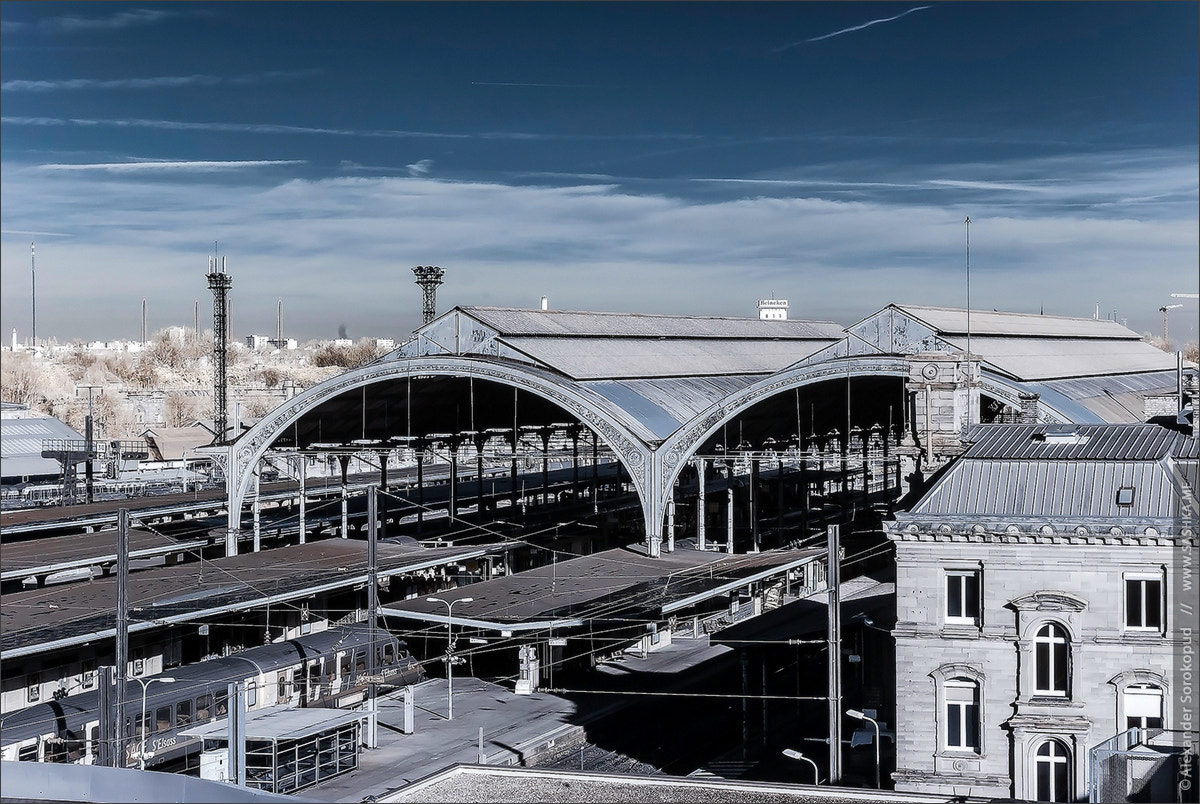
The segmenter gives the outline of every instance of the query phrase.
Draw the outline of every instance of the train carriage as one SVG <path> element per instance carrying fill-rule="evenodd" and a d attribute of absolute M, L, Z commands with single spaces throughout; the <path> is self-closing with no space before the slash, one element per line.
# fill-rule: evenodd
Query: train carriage
<path fill-rule="evenodd" d="M 200 752 L 202 740 L 181 736 L 180 731 L 228 715 L 228 684 L 245 683 L 248 711 L 279 704 L 339 708 L 356 706 L 365 699 L 369 683 L 370 628 L 364 623 L 332 626 L 327 630 L 172 669 L 166 673 L 127 681 L 125 693 L 126 715 L 122 729 L 125 745 L 123 766 L 138 767 L 144 742 L 146 767 L 159 767 L 178 762 Z M 99 757 L 99 691 L 92 690 L 66 695 L 5 715 L 0 725 L 0 758 L 5 760 L 95 764 Z M 385 688 L 417 683 L 425 677 L 422 669 L 402 642 L 380 627 L 376 631 L 376 676 Z"/>

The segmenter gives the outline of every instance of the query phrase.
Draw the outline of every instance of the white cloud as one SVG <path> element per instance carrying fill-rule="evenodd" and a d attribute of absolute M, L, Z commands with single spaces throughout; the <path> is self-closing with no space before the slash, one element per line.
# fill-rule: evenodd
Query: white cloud
<path fill-rule="evenodd" d="M 428 175 L 432 169 L 434 162 L 432 159 L 424 159 L 406 166 L 410 176 L 418 177 Z"/>
<path fill-rule="evenodd" d="M 160 76 L 141 78 L 103 79 L 19 80 L 11 80 L 0 83 L 0 90 L 11 92 L 31 92 L 40 93 L 67 90 L 148 89 L 175 88 L 190 86 L 253 85 L 271 82 L 304 78 L 314 75 L 316 70 L 295 70 L 290 71 L 273 71 L 229 77 L 216 75 L 199 74 L 184 76 Z"/>
<path fill-rule="evenodd" d="M 174 171 L 191 172 L 205 172 L 303 164 L 305 160 L 264 160 L 212 161 L 195 160 L 191 161 L 140 161 L 116 163 L 46 164 L 38 166 L 39 170 L 54 171 L 78 171 L 143 172 L 155 171 L 160 172 Z"/>
<path fill-rule="evenodd" d="M 963 305 L 964 217 L 971 215 L 972 302 L 979 307 L 1089 316 L 1097 299 L 1139 331 L 1153 328 L 1168 294 L 1195 290 L 1198 243 L 1196 154 L 1183 151 L 990 166 L 943 166 L 940 176 L 886 176 L 913 191 L 869 186 L 851 202 L 805 185 L 788 197 L 726 197 L 700 201 L 665 192 L 636 194 L 612 183 L 546 187 L 408 177 L 349 177 L 264 183 L 257 172 L 196 173 L 179 182 L 146 167 L 37 170 L 4 165 L 1 179 L 6 202 L 0 332 L 29 326 L 28 247 L 29 232 L 49 229 L 72 236 L 38 243 L 39 332 L 93 338 L 137 335 L 141 297 L 164 318 L 154 326 L 189 322 L 194 298 L 211 308 L 203 275 L 216 238 L 234 276 L 235 333 L 273 332 L 276 300 L 283 297 L 292 337 L 331 336 L 343 321 L 356 333 L 403 338 L 420 322 L 420 294 L 409 269 L 435 263 L 447 269 L 437 307 L 477 304 L 533 307 L 544 292 L 556 308 L 754 316 L 753 301 L 768 292 L 791 299 L 798 316 L 850 323 L 894 301 Z M 1042 186 L 1044 193 L 1015 193 L 1007 187 Z"/>

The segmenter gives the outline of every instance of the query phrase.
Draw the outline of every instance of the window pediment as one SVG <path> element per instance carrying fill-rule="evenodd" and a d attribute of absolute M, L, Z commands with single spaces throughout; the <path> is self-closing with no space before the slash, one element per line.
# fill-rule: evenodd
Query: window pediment
<path fill-rule="evenodd" d="M 1078 596 L 1067 592 L 1051 590 L 1043 590 L 1015 598 L 1008 604 L 1019 611 L 1054 611 L 1083 612 L 1087 607 L 1089 602 Z"/>

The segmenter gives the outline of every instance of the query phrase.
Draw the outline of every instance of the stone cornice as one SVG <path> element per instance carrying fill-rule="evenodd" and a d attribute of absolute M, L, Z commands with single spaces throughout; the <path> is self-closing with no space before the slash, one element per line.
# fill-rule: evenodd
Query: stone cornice
<path fill-rule="evenodd" d="M 1196 529 L 1189 524 L 1174 519 L 1126 520 L 1119 523 L 1109 520 L 1100 522 L 1064 521 L 1051 522 L 1043 519 L 1017 518 L 998 522 L 977 517 L 913 517 L 898 514 L 897 520 L 883 523 L 885 533 L 891 541 L 997 544 L 1042 544 L 1120 546 L 1197 546 Z"/>

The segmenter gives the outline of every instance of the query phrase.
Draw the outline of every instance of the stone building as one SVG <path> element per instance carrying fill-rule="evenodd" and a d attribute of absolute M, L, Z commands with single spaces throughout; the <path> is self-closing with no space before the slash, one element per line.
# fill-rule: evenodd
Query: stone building
<path fill-rule="evenodd" d="M 1172 710 L 1179 680 L 1174 678 L 1195 612 L 1181 604 L 1181 575 L 1196 546 L 1199 441 L 1191 434 L 1151 424 L 1109 425 L 1015 424 L 979 426 L 968 432 L 966 453 L 932 481 L 924 497 L 885 526 L 896 552 L 896 790 L 1046 801 L 1087 800 L 1089 749 L 1133 726 L 1173 729 L 1184 725 Z"/>

